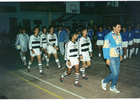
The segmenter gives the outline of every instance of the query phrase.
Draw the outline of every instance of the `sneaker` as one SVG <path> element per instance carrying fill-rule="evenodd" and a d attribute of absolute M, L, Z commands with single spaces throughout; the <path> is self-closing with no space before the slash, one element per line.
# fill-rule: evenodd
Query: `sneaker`
<path fill-rule="evenodd" d="M 47 65 L 46 68 L 49 69 L 50 69 L 49 65 Z"/>
<path fill-rule="evenodd" d="M 76 85 L 74 86 L 81 87 L 83 86 L 79 84 L 81 83 L 76 83 L 78 84 L 74 84 Z"/>
<path fill-rule="evenodd" d="M 43 71 L 39 74 L 44 75 L 45 75 L 45 73 Z"/>
<path fill-rule="evenodd" d="M 64 78 L 61 77 L 61 74 L 60 76 L 60 82 L 63 82 Z"/>
<path fill-rule="evenodd" d="M 110 91 L 117 93 L 120 93 L 120 91 L 116 89 L 116 87 L 113 88 L 113 90 L 110 86 Z"/>
<path fill-rule="evenodd" d="M 27 72 L 31 72 L 30 68 L 26 69 L 29 71 Z"/>
<path fill-rule="evenodd" d="M 85 76 L 81 78 L 84 78 L 82 79 L 88 80 L 87 76 Z"/>
<path fill-rule="evenodd" d="M 62 66 L 58 66 L 58 69 L 62 69 L 64 67 Z"/>
<path fill-rule="evenodd" d="M 101 81 L 102 89 L 105 90 L 106 90 L 106 84 L 108 83 L 103 83 L 104 79 Z"/>

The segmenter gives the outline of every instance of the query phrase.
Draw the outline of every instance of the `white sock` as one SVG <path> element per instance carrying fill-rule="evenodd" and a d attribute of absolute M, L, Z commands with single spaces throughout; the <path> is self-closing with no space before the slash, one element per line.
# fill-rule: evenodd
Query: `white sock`
<path fill-rule="evenodd" d="M 131 58 L 133 50 L 131 48 L 130 50 L 130 56 L 129 57 Z"/>
<path fill-rule="evenodd" d="M 101 53 L 99 53 L 99 57 L 101 57 Z"/>
<path fill-rule="evenodd" d="M 127 58 L 128 56 L 128 48 L 126 51 L 127 56 L 126 54 Z"/>
<path fill-rule="evenodd" d="M 24 65 L 26 65 L 26 57 L 24 55 L 23 58 Z"/>
<path fill-rule="evenodd" d="M 79 77 L 79 73 L 75 73 L 75 84 L 79 83 L 78 82 Z"/>
<path fill-rule="evenodd" d="M 58 66 L 58 68 L 60 68 L 60 64 L 59 59 L 55 59 L 56 62 Z"/>
<path fill-rule="evenodd" d="M 135 48 L 132 48 L 132 53 L 134 53 Z"/>
<path fill-rule="evenodd" d="M 45 55 L 45 58 L 47 62 L 47 55 Z"/>
<path fill-rule="evenodd" d="M 82 72 L 82 77 L 86 76 L 85 75 L 85 69 L 84 68 L 80 68 L 81 74 Z"/>
<path fill-rule="evenodd" d="M 66 71 L 60 76 L 63 78 L 69 74 L 65 73 L 68 71 Z"/>
<path fill-rule="evenodd" d="M 39 68 L 39 72 L 42 73 L 42 63 L 38 63 Z"/>
<path fill-rule="evenodd" d="M 49 59 L 47 59 L 47 66 L 49 66 Z"/>
<path fill-rule="evenodd" d="M 124 55 L 124 59 L 126 59 L 126 55 Z"/>
<path fill-rule="evenodd" d="M 136 48 L 136 50 L 135 54 L 139 53 L 138 52 L 138 48 Z"/>
<path fill-rule="evenodd" d="M 28 68 L 29 70 L 32 63 L 29 61 L 28 66 Z"/>

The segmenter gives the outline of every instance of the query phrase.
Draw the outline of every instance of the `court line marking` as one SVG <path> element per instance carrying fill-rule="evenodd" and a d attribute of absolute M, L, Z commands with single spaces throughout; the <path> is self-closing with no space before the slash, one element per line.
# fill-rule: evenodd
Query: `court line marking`
<path fill-rule="evenodd" d="M 31 82 L 20 76 L 8 70 L 3 68 L 5 70 L 12 74 L 25 81 L 38 88 L 56 97 L 60 99 L 65 99 L 61 97 L 43 88 Z M 1 68 L 2 68 L 2 67 L 1 66 Z"/>
<path fill-rule="evenodd" d="M 87 99 L 83 97 L 69 91 L 59 87 L 48 82 L 39 78 L 35 76 L 25 72 L 21 70 L 18 70 L 21 72 L 32 77 L 37 79 L 43 82 L 56 88 L 63 91 L 75 96 L 82 99 Z"/>
<path fill-rule="evenodd" d="M 140 70 L 131 68 L 125 67 L 119 67 L 122 68 L 132 70 L 136 71 L 140 71 Z M 92 63 L 95 63 L 102 64 L 106 65 L 106 63 L 100 62 L 96 62 L 98 61 Z"/>

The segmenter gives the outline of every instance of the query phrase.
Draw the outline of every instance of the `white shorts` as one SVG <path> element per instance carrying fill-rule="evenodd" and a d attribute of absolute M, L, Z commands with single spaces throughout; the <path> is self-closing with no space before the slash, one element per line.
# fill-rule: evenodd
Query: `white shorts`
<path fill-rule="evenodd" d="M 136 43 L 140 43 L 140 39 L 133 39 L 133 42 Z"/>
<path fill-rule="evenodd" d="M 23 51 L 27 52 L 27 46 L 21 46 L 21 48 L 20 48 L 23 53 Z"/>
<path fill-rule="evenodd" d="M 105 40 L 97 40 L 96 45 L 103 45 L 104 41 Z"/>
<path fill-rule="evenodd" d="M 133 45 L 133 40 L 132 40 L 128 42 L 128 45 Z"/>
<path fill-rule="evenodd" d="M 35 55 L 40 55 L 41 54 L 40 49 L 41 48 L 36 48 L 38 49 L 33 49 L 34 53 L 35 51 L 34 55 L 30 49 L 30 55 L 33 57 L 37 56 Z"/>
<path fill-rule="evenodd" d="M 78 58 L 76 57 L 70 57 L 71 66 L 68 65 L 68 61 L 67 60 L 66 65 L 68 68 L 72 68 L 74 65 L 78 65 L 79 63 Z"/>
<path fill-rule="evenodd" d="M 127 47 L 128 47 L 128 41 L 123 42 L 122 40 L 122 48 Z"/>
<path fill-rule="evenodd" d="M 47 50 L 48 54 L 52 54 L 57 53 L 57 50 L 55 49 L 53 48 L 55 47 L 49 46 L 48 45 Z"/>
<path fill-rule="evenodd" d="M 89 52 L 82 52 L 83 59 L 79 59 L 82 61 L 90 61 L 91 60 L 90 57 Z"/>
<path fill-rule="evenodd" d="M 45 43 L 42 44 L 44 50 L 45 48 L 47 51 L 47 44 Z"/>

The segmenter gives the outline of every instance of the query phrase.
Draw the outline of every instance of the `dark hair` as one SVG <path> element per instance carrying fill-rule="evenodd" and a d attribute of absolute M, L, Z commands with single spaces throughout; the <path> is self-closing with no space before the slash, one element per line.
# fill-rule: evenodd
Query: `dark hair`
<path fill-rule="evenodd" d="M 71 40 L 74 35 L 77 34 L 76 32 L 72 31 L 69 35 L 69 39 Z"/>
<path fill-rule="evenodd" d="M 90 24 L 89 22 L 88 27 L 92 25 Z"/>
<path fill-rule="evenodd" d="M 51 25 L 50 27 L 49 25 L 49 29 L 53 28 L 55 27 Z"/>
<path fill-rule="evenodd" d="M 48 29 L 46 28 L 48 27 L 44 26 L 42 28 L 42 32 L 44 28 Z"/>
<path fill-rule="evenodd" d="M 70 30 L 70 26 L 68 26 L 65 28 Z"/>
<path fill-rule="evenodd" d="M 97 28 L 101 28 L 99 27 L 103 28 L 103 26 L 101 25 Z"/>
<path fill-rule="evenodd" d="M 126 28 L 126 25 L 123 25 L 122 28 Z"/>
<path fill-rule="evenodd" d="M 119 22 L 113 22 L 112 27 L 116 27 L 119 23 L 120 26 L 122 24 L 118 21 Z"/>
<path fill-rule="evenodd" d="M 26 30 L 26 28 L 22 28 L 22 30 Z"/>
<path fill-rule="evenodd" d="M 38 27 L 36 26 L 32 29 L 35 30 L 37 28 L 38 30 Z"/>
<path fill-rule="evenodd" d="M 82 26 L 84 27 L 80 30 L 83 31 L 88 28 L 84 26 Z"/>

